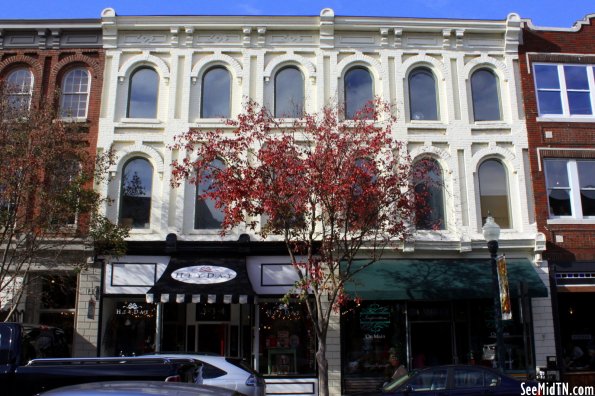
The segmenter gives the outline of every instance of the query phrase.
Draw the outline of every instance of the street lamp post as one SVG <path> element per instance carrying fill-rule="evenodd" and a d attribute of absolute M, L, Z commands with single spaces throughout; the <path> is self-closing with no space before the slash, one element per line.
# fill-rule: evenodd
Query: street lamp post
<path fill-rule="evenodd" d="M 502 316 L 500 298 L 500 291 L 498 279 L 497 256 L 498 246 L 498 242 L 500 234 L 500 227 L 494 220 L 492 216 L 488 212 L 488 216 L 482 229 L 484 237 L 487 242 L 488 249 L 490 254 L 492 271 L 492 281 L 494 308 L 494 316 L 496 331 L 496 350 L 497 368 L 502 371 L 504 368 L 504 349 L 502 325 Z"/>

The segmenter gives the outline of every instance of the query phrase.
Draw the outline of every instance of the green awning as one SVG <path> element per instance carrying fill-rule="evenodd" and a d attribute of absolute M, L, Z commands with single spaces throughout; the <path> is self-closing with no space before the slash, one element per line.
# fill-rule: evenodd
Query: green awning
<path fill-rule="evenodd" d="M 481 260 L 395 260 L 378 261 L 360 272 L 345 286 L 346 293 L 353 297 L 358 296 L 367 300 L 440 300 L 492 298 L 492 271 L 489 259 Z M 519 285 L 521 281 L 528 285 L 528 297 L 548 297 L 548 291 L 532 264 L 527 260 L 518 260 L 507 259 L 507 263 L 509 282 L 509 291 L 512 297 L 519 297 Z M 365 262 L 355 262 L 352 268 L 360 268 Z"/>

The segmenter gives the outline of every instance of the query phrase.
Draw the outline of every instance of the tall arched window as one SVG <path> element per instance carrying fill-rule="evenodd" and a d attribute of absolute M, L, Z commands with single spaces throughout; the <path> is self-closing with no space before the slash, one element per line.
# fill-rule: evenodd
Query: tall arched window
<path fill-rule="evenodd" d="M 120 197 L 120 204 L 119 223 L 134 228 L 150 228 L 150 220 L 152 189 L 153 167 L 147 159 L 136 157 L 127 162 L 123 168 Z"/>
<path fill-rule="evenodd" d="M 499 89 L 499 82 L 498 78 L 493 71 L 484 68 L 474 72 L 471 77 L 471 84 L 473 107 L 474 121 L 486 121 L 501 120 L 500 98 Z"/>
<path fill-rule="evenodd" d="M 373 80 L 369 71 L 362 67 L 354 67 L 345 73 L 344 82 L 344 91 L 345 115 L 347 119 L 353 119 L 357 113 L 363 109 L 373 98 L 374 94 L 373 89 Z M 361 115 L 360 118 L 365 118 L 365 115 Z"/>
<path fill-rule="evenodd" d="M 414 174 L 419 175 L 420 180 L 416 182 L 415 189 L 421 201 L 417 206 L 416 217 L 416 229 L 427 230 L 437 229 L 441 230 L 445 229 L 446 222 L 445 213 L 444 188 L 443 172 L 438 162 L 434 159 L 424 159 L 415 163 L 416 168 Z"/>
<path fill-rule="evenodd" d="M 196 188 L 195 214 L 194 229 L 220 229 L 224 217 L 223 210 L 215 207 L 216 202 L 212 199 L 207 197 L 201 197 L 202 194 L 213 191 L 216 187 L 212 178 L 213 171 L 226 168 L 224 164 L 219 158 L 212 161 L 207 169 L 202 170 L 202 173 L 200 182 Z"/>
<path fill-rule="evenodd" d="M 409 78 L 409 94 L 410 116 L 410 120 L 438 120 L 438 103 L 435 77 L 431 71 L 427 68 L 417 68 L 410 73 Z"/>
<path fill-rule="evenodd" d="M 82 118 L 87 116 L 88 100 L 90 87 L 89 78 L 89 72 L 84 68 L 76 68 L 67 72 L 64 76 L 62 83 L 61 92 L 60 113 L 62 117 Z"/>
<path fill-rule="evenodd" d="M 231 90 L 231 77 L 229 72 L 225 67 L 218 66 L 210 69 L 205 72 L 202 81 L 201 118 L 230 118 Z"/>
<path fill-rule="evenodd" d="M 502 228 L 511 228 L 510 205 L 507 172 L 502 162 L 496 159 L 489 159 L 480 164 L 478 172 L 482 224 L 484 224 L 489 211 L 497 224 Z"/>
<path fill-rule="evenodd" d="M 131 118 L 156 118 L 157 112 L 158 92 L 159 78 L 158 74 L 154 69 L 146 67 L 141 67 L 133 72 L 130 78 L 128 105 L 128 111 L 127 116 Z"/>
<path fill-rule="evenodd" d="M 14 111 L 25 111 L 29 109 L 31 101 L 33 82 L 33 76 L 30 70 L 26 68 L 19 68 L 9 73 L 6 79 L 6 86 L 8 93 L 7 99 L 9 104 Z"/>
<path fill-rule="evenodd" d="M 282 69 L 275 74 L 275 94 L 274 111 L 275 117 L 282 118 L 297 118 L 302 117 L 304 105 L 304 78 L 301 71 L 296 67 L 290 66 Z"/>

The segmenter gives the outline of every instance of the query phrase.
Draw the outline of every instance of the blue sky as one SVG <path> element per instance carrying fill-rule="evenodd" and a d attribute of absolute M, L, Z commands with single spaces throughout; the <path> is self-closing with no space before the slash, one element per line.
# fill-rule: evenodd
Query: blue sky
<path fill-rule="evenodd" d="M 15 0 L 1 0 L 0 19 L 47 18 L 99 18 L 102 8 L 113 7 L 119 15 L 318 15 L 322 8 L 332 7 L 337 15 L 384 16 L 477 19 L 504 19 L 509 12 L 516 12 L 523 18 L 530 18 L 537 26 L 570 27 L 578 20 L 582 19 L 588 14 L 595 13 L 595 2 L 591 0 L 397 0 L 252 0 L 26 0 L 22 2 Z"/>

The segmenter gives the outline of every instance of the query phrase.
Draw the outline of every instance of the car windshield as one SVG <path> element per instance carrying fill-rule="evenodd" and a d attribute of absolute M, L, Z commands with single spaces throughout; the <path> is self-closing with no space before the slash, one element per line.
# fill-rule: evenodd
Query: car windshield
<path fill-rule="evenodd" d="M 404 383 L 416 373 L 416 371 L 414 371 L 410 373 L 405 373 L 405 374 L 397 378 L 393 379 L 386 384 L 382 387 L 383 392 L 392 392 Z"/>
<path fill-rule="evenodd" d="M 226 361 L 234 365 L 235 366 L 240 368 L 254 375 L 259 376 L 260 374 L 256 371 L 250 367 L 246 361 L 239 358 L 232 358 L 226 357 Z"/>

